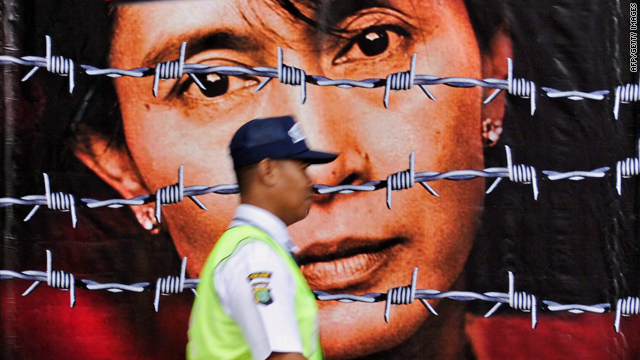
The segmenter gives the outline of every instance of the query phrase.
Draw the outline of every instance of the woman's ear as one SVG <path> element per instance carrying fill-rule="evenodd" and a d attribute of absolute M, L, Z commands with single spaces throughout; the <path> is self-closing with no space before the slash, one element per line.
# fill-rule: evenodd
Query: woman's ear
<path fill-rule="evenodd" d="M 512 58 L 513 54 L 511 36 L 506 25 L 503 24 L 494 35 L 489 45 L 489 49 L 484 49 L 482 54 L 483 78 L 487 78 L 506 79 L 508 75 L 508 58 Z M 483 105 L 482 114 L 482 138 L 484 146 L 494 146 L 498 141 L 502 132 L 502 128 L 505 109 L 505 91 L 502 91 L 498 96 L 489 103 Z M 488 97 L 496 90 L 487 88 L 483 88 L 483 100 Z"/>
<path fill-rule="evenodd" d="M 82 139 L 76 147 L 74 152 L 77 158 L 93 171 L 104 181 L 120 193 L 122 197 L 126 199 L 151 193 L 149 189 L 144 182 L 126 146 L 114 146 L 109 140 L 98 134 L 92 133 L 82 135 Z M 155 234 L 159 232 L 159 227 L 155 217 L 155 209 L 154 204 L 145 204 L 147 205 L 130 206 L 141 226 Z"/>

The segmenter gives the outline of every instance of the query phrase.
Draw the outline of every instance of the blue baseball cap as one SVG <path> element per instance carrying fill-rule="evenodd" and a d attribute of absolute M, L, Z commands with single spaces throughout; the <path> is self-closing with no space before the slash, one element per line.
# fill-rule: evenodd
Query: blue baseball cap
<path fill-rule="evenodd" d="M 336 159 L 338 154 L 315 151 L 310 150 L 304 142 L 305 136 L 301 129 L 291 116 L 267 118 L 251 120 L 239 128 L 231 140 L 230 149 L 235 168 L 250 164 L 257 163 L 266 158 L 275 159 L 292 159 L 303 160 L 313 164 L 321 164 L 328 163 Z"/>

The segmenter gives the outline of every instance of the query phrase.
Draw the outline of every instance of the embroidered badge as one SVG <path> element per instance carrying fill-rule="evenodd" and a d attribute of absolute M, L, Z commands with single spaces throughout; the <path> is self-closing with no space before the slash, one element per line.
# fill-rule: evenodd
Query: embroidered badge
<path fill-rule="evenodd" d="M 269 305 L 269 304 L 273 303 L 273 301 L 271 297 L 270 290 L 266 287 L 254 287 L 253 289 L 255 302 L 258 303 L 265 305 Z"/>
<path fill-rule="evenodd" d="M 296 122 L 288 132 L 288 134 L 291 138 L 293 142 L 293 143 L 297 143 L 305 139 L 305 135 L 304 134 L 300 128 Z"/>
<path fill-rule="evenodd" d="M 273 299 L 271 295 L 270 290 L 268 287 L 270 280 L 271 276 L 271 272 L 256 272 L 258 273 L 253 273 L 248 276 L 249 281 L 254 295 L 254 301 L 258 304 L 268 305 L 273 303 Z"/>

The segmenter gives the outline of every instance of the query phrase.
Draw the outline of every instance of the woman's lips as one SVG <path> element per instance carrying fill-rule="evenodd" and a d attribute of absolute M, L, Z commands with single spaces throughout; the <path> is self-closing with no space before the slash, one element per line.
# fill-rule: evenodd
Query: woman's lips
<path fill-rule="evenodd" d="M 394 238 L 381 241 L 376 240 L 346 239 L 330 244 L 315 244 L 302 250 L 296 257 L 302 272 L 312 289 L 325 291 L 336 290 L 342 290 L 371 280 L 371 274 L 385 264 L 394 248 L 406 240 L 401 238 Z"/>

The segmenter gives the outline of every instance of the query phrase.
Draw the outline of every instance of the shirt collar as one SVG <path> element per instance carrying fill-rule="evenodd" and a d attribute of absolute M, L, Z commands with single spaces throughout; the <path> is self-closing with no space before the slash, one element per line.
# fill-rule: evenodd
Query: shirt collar
<path fill-rule="evenodd" d="M 240 204 L 237 208 L 235 212 L 234 218 L 229 227 L 229 228 L 244 225 L 251 225 L 256 227 L 268 234 L 273 239 L 285 249 L 290 252 L 294 253 L 300 250 L 293 242 L 288 232 L 286 224 L 279 218 L 268 211 L 259 207 L 247 204 Z"/>

